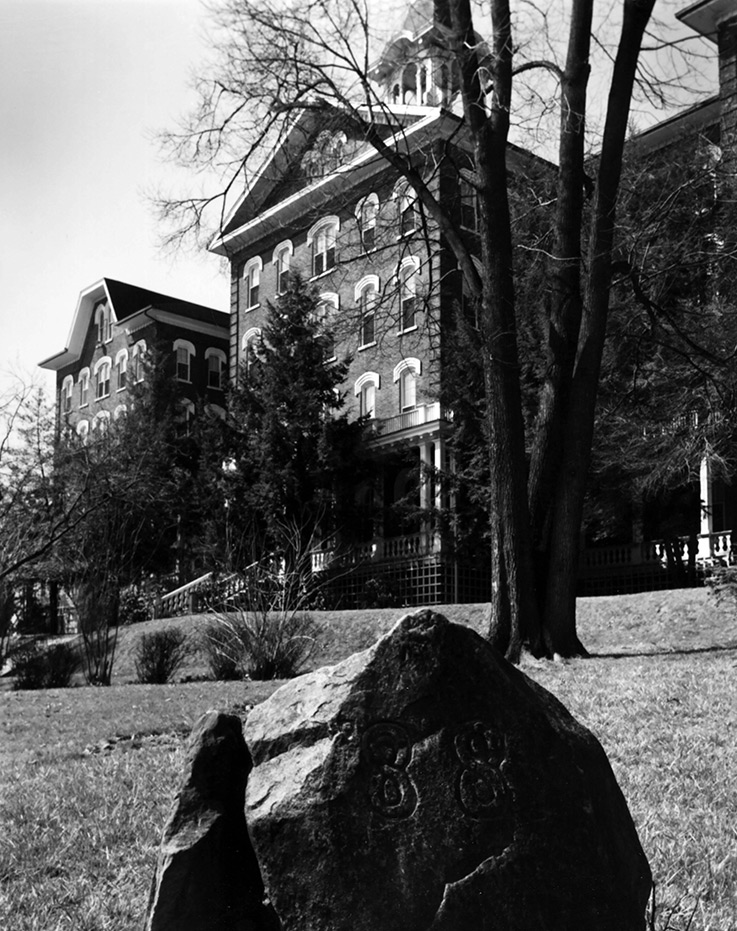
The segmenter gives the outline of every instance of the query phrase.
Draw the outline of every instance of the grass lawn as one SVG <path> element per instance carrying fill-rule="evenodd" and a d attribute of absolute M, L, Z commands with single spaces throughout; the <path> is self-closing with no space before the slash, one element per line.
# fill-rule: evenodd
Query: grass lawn
<path fill-rule="evenodd" d="M 215 707 L 243 713 L 272 692 L 278 683 L 222 683 L 195 681 L 165 686 L 134 685 L 133 654 L 138 636 L 165 623 L 197 628 L 203 618 L 151 622 L 122 632 L 113 687 L 105 689 L 79 688 L 38 692 L 0 692 L 0 927 L 9 931 L 111 931 L 127 931 L 141 924 L 159 838 L 179 777 L 186 734 L 202 711 Z M 654 927 L 661 931 L 737 931 L 737 611 L 730 605 L 715 606 L 702 589 L 580 600 L 578 628 L 593 657 L 562 664 L 524 660 L 522 670 L 556 694 L 602 741 L 628 802 L 655 875 L 657 908 Z M 369 644 L 404 612 L 398 609 L 316 615 L 322 629 L 311 666 L 334 661 Z M 484 605 L 441 608 L 451 618 L 484 629 Z M 183 674 L 196 679 L 205 669 L 195 657 Z"/>

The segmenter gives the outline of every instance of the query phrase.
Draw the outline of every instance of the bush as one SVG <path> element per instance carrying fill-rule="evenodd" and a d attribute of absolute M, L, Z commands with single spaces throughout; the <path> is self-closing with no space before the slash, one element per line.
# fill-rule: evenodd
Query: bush
<path fill-rule="evenodd" d="M 258 680 L 290 678 L 298 674 L 314 650 L 317 626 L 309 615 L 303 612 L 286 612 L 258 613 L 240 611 L 221 615 L 204 632 L 203 647 L 211 669 L 216 678 L 249 678 Z"/>
<path fill-rule="evenodd" d="M 14 690 L 26 690 L 69 687 L 75 674 L 82 665 L 81 657 L 76 647 L 67 643 L 61 643 L 45 649 L 36 640 L 18 650 L 13 660 Z"/>
<path fill-rule="evenodd" d="M 181 630 L 173 627 L 142 635 L 136 647 L 134 662 L 138 681 L 145 684 L 165 684 L 176 674 L 191 651 L 189 637 Z"/>
<path fill-rule="evenodd" d="M 201 648 L 212 677 L 219 681 L 230 681 L 244 678 L 245 674 L 240 663 L 241 651 L 238 645 L 238 638 L 229 627 L 218 622 L 213 622 L 206 627 L 201 636 Z"/>
<path fill-rule="evenodd" d="M 119 620 L 120 625 L 129 625 L 143 622 L 153 617 L 151 599 L 144 594 L 140 587 L 131 585 L 124 588 L 120 591 Z"/>

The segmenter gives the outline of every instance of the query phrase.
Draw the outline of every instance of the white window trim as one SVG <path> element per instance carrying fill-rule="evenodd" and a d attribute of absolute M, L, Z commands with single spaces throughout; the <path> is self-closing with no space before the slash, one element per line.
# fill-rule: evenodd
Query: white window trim
<path fill-rule="evenodd" d="M 91 427 L 92 431 L 94 432 L 100 429 L 100 425 L 104 423 L 109 426 L 111 415 L 110 411 L 104 410 L 99 412 L 94 416 Z"/>
<path fill-rule="evenodd" d="M 404 269 L 412 267 L 415 280 L 414 296 L 415 304 L 415 317 L 417 316 L 418 310 L 417 302 L 419 298 L 418 287 L 420 283 L 421 269 L 421 262 L 418 256 L 406 256 L 402 260 L 397 269 L 395 276 L 399 293 L 399 328 L 397 334 L 399 336 L 412 332 L 418 329 L 417 322 L 409 327 L 403 327 L 402 289 L 403 285 L 402 273 Z"/>
<path fill-rule="evenodd" d="M 319 294 L 318 301 L 318 307 L 322 304 L 328 304 L 331 306 L 333 314 L 337 314 L 340 308 L 340 300 L 338 292 L 323 292 Z M 335 351 L 336 346 L 334 339 L 333 346 L 333 354 L 324 360 L 327 362 L 333 361 L 337 358 L 337 354 Z M 325 313 L 325 319 L 327 322 L 328 313 Z"/>
<path fill-rule="evenodd" d="M 422 365 L 420 359 L 413 357 L 408 357 L 403 359 L 394 367 L 393 374 L 393 379 L 394 383 L 398 382 L 404 370 L 411 369 L 416 376 L 420 376 L 422 373 Z"/>
<path fill-rule="evenodd" d="M 141 383 L 144 379 L 143 363 L 145 359 L 147 351 L 147 344 L 145 340 L 141 339 L 134 345 L 130 355 L 131 361 L 136 360 L 135 368 L 137 377 L 135 379 L 135 383 Z"/>
<path fill-rule="evenodd" d="M 90 380 L 90 370 L 88 366 L 78 372 L 78 382 L 80 389 L 80 401 L 79 406 L 80 408 L 89 406 Z M 86 376 L 87 383 L 87 400 L 82 403 L 81 397 L 82 383 Z"/>
<path fill-rule="evenodd" d="M 361 249 L 364 254 L 375 251 L 376 247 L 376 241 L 369 251 L 364 249 L 363 236 L 364 232 L 363 217 L 364 208 L 369 204 L 373 204 L 375 208 L 375 212 L 372 223 L 366 226 L 366 229 L 371 228 L 375 230 L 378 224 L 378 216 L 380 208 L 380 204 L 378 196 L 375 192 L 372 192 L 360 199 L 355 209 L 355 214 L 358 225 Z"/>
<path fill-rule="evenodd" d="M 277 295 L 282 293 L 279 287 L 279 256 L 286 251 L 289 258 L 287 265 L 287 269 L 291 272 L 291 259 L 294 254 L 294 247 L 292 241 L 288 239 L 278 244 L 274 249 L 272 256 L 272 263 L 275 267 L 277 278 L 275 291 Z"/>
<path fill-rule="evenodd" d="M 128 368 L 129 354 L 127 349 L 123 348 L 117 352 L 115 359 L 115 368 L 119 378 L 120 368 L 119 368 L 121 360 L 124 360 L 125 364 L 124 370 L 126 373 L 126 384 L 122 387 L 119 385 L 116 386 L 116 391 L 118 392 L 126 390 L 127 386 L 128 378 L 127 379 Z"/>
<path fill-rule="evenodd" d="M 119 404 L 115 409 L 113 416 L 113 420 L 117 421 L 123 415 L 127 414 L 127 405 L 123 404 Z"/>
<path fill-rule="evenodd" d="M 89 421 L 85 420 L 80 420 L 76 425 L 75 431 L 77 435 L 84 439 L 88 436 L 90 430 L 90 426 Z"/>
<path fill-rule="evenodd" d="M 252 327 L 243 335 L 241 343 L 241 349 L 244 353 L 247 351 L 249 343 L 255 338 L 260 337 L 262 331 L 260 327 Z"/>
<path fill-rule="evenodd" d="M 260 256 L 256 256 L 245 263 L 243 270 L 242 277 L 247 283 L 250 279 L 250 274 L 252 270 L 257 269 L 259 273 L 259 290 L 261 286 L 261 275 L 263 271 L 263 262 Z M 250 287 L 246 283 L 246 304 L 245 311 L 250 311 L 260 306 L 260 300 L 253 304 L 250 303 Z"/>
<path fill-rule="evenodd" d="M 365 384 L 373 383 L 378 391 L 380 388 L 381 378 L 379 373 L 371 371 L 362 374 L 354 383 L 354 395 L 358 396 Z"/>
<path fill-rule="evenodd" d="M 192 384 L 192 359 L 196 357 L 196 352 L 194 344 L 187 340 L 179 338 L 173 342 L 173 349 L 175 357 L 176 376 L 178 382 Z M 183 379 L 179 378 L 178 373 L 178 349 L 186 349 L 189 355 L 188 364 L 188 379 Z"/>
<path fill-rule="evenodd" d="M 74 384 L 74 379 L 72 375 L 68 375 L 64 379 L 62 383 L 61 389 L 62 409 L 64 413 L 68 413 L 71 411 L 73 398 Z"/>
<path fill-rule="evenodd" d="M 396 209 L 396 218 L 400 225 L 400 229 L 396 238 L 400 240 L 417 232 L 418 224 L 419 199 L 417 194 L 407 181 L 401 180 L 395 186 L 392 195 L 392 199 L 395 203 Z M 413 205 L 414 209 L 413 215 L 415 220 L 413 228 L 405 233 L 401 231 L 402 214 L 405 208 L 402 203 L 405 199 L 409 202 L 407 206 Z"/>
<path fill-rule="evenodd" d="M 205 358 L 207 365 L 207 388 L 214 390 L 224 390 L 225 373 L 227 372 L 227 357 L 224 351 L 216 347 L 208 347 L 205 352 Z M 209 359 L 213 357 L 219 359 L 221 363 L 220 372 L 220 385 L 216 388 L 209 384 Z"/>
<path fill-rule="evenodd" d="M 360 302 L 362 294 L 368 288 L 372 286 L 376 293 L 377 307 L 379 302 L 379 276 L 375 274 L 370 274 L 363 277 L 356 285 L 354 289 L 354 301 L 360 306 Z M 359 352 L 372 347 L 376 345 L 376 339 L 366 343 L 361 343 L 358 348 Z M 376 325 L 376 308 L 374 308 L 374 328 Z M 362 330 L 362 322 L 359 321 L 360 330 Z"/>
<path fill-rule="evenodd" d="M 112 373 L 112 360 L 110 356 L 104 356 L 99 359 L 95 365 L 94 369 L 95 383 L 95 400 L 101 400 L 110 396 L 110 384 Z M 104 366 L 108 367 L 107 379 L 108 385 L 108 389 L 105 393 L 98 395 L 97 388 L 97 379 L 98 373 Z"/>
<path fill-rule="evenodd" d="M 335 268 L 337 261 L 331 266 L 316 274 L 313 266 L 315 258 L 314 249 L 315 240 L 322 231 L 332 230 L 335 238 L 333 249 L 337 253 L 337 242 L 340 231 L 340 219 L 337 215 L 332 215 L 327 217 L 323 217 L 312 226 L 308 232 L 306 242 L 307 246 L 310 250 L 310 258 L 311 280 L 316 280 L 328 274 Z"/>

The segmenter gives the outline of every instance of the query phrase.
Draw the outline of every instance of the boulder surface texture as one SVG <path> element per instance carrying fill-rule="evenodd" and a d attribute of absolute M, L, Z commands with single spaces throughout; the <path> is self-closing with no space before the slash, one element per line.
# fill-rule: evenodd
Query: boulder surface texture
<path fill-rule="evenodd" d="M 184 776 L 160 845 L 156 874 L 151 892 L 145 926 L 147 931 L 263 931 L 274 927 L 274 920 L 263 900 L 263 885 L 247 831 L 244 810 L 245 786 L 251 762 L 244 740 L 242 722 L 238 716 L 210 711 L 197 722 L 190 737 Z"/>
<path fill-rule="evenodd" d="M 255 766 L 248 778 L 246 812 L 249 831 L 268 895 L 286 931 L 642 931 L 652 876 L 624 799 L 601 745 L 553 696 L 510 665 L 479 635 L 428 610 L 404 618 L 370 649 L 286 684 L 250 713 L 245 738 Z"/>

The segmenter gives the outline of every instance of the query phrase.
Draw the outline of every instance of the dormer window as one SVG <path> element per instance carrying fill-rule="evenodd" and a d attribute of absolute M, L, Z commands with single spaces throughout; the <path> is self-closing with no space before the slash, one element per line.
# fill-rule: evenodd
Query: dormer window
<path fill-rule="evenodd" d="M 144 340 L 140 340 L 135 345 L 131 353 L 131 378 L 135 384 L 143 381 L 144 377 L 144 360 L 147 348 L 146 344 Z"/>
<path fill-rule="evenodd" d="M 96 305 L 95 314 L 95 321 L 97 332 L 97 342 L 101 344 L 108 342 L 112 339 L 112 322 L 109 308 L 105 302 Z"/>

